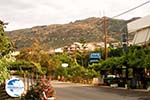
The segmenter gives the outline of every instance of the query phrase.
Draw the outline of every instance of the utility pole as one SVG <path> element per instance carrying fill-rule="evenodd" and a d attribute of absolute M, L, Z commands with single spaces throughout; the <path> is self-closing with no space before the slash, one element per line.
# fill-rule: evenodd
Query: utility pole
<path fill-rule="evenodd" d="M 107 47 L 107 35 L 106 22 L 106 17 L 104 15 L 104 40 L 105 52 L 105 58 L 106 60 L 108 56 Z"/>

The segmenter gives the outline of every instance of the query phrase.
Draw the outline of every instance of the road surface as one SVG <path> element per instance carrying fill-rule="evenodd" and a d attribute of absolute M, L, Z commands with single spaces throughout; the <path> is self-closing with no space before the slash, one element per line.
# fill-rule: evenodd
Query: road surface
<path fill-rule="evenodd" d="M 56 81 L 52 81 L 52 85 L 53 85 L 56 91 L 56 96 L 57 100 L 150 100 L 150 93 L 144 92 L 140 92 L 129 90 L 115 89 L 103 87 L 98 87 L 87 85 L 77 84 L 61 82 Z"/>

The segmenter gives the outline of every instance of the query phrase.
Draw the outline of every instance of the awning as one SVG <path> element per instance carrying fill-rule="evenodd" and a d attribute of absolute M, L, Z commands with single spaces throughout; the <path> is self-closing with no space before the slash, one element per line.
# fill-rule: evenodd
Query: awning
<path fill-rule="evenodd" d="M 145 43 L 150 41 L 150 28 L 146 28 L 148 29 L 144 29 L 140 31 L 136 32 L 136 33 L 133 40 L 133 44 L 138 44 Z"/>

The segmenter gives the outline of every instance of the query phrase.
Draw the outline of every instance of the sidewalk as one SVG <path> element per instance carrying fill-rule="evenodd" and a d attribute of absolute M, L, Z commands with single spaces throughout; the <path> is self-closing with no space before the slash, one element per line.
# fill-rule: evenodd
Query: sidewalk
<path fill-rule="evenodd" d="M 148 93 L 149 92 L 150 94 L 150 90 L 146 89 L 128 89 L 124 87 L 116 87 L 104 86 L 100 86 L 98 87 L 107 88 L 114 89 L 125 90 L 138 92 L 143 92 Z"/>

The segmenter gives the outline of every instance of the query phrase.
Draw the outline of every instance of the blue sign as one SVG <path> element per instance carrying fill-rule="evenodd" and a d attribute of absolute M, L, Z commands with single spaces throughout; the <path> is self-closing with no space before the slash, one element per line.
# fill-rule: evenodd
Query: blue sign
<path fill-rule="evenodd" d="M 7 81 L 6 82 L 5 88 L 8 95 L 10 95 L 12 97 L 20 97 L 24 91 L 24 85 L 23 81 L 18 78 L 13 78 Z"/>
<path fill-rule="evenodd" d="M 98 63 L 101 58 L 101 54 L 99 53 L 91 53 L 89 57 L 90 59 L 90 63 Z"/>
<path fill-rule="evenodd" d="M 101 58 L 101 54 L 99 53 L 91 53 L 90 55 L 90 59 L 100 59 Z"/>

